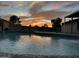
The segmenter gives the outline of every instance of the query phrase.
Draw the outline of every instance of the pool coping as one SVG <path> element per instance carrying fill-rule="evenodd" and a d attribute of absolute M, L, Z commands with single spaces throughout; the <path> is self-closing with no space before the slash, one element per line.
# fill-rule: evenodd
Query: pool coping
<path fill-rule="evenodd" d="M 40 31 L 28 32 L 21 32 L 17 31 L 19 32 L 15 31 L 9 31 L 7 32 L 3 32 L 6 33 L 20 33 L 31 34 L 29 35 L 34 34 L 36 34 L 41 35 L 39 34 L 44 35 L 49 35 L 47 36 L 52 35 L 66 36 L 73 37 L 78 37 L 79 39 L 79 33 L 69 33 L 57 32 L 44 32 Z M 1 31 L 0 33 L 2 33 Z"/>
<path fill-rule="evenodd" d="M 4 53 L 0 53 L 0 58 L 79 58 L 79 56 L 67 56 L 61 55 L 63 56 L 55 55 L 39 55 L 27 54 L 16 54 Z"/>
<path fill-rule="evenodd" d="M 46 35 L 44 34 L 49 35 L 59 35 L 66 36 L 77 37 L 79 38 L 79 34 L 73 33 L 69 33 L 57 32 L 46 32 L 36 31 L 33 33 L 38 34 L 42 34 Z"/>

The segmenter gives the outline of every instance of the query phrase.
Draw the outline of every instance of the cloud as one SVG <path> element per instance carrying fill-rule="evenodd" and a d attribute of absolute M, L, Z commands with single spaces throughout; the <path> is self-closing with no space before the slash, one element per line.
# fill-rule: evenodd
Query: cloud
<path fill-rule="evenodd" d="M 79 1 L 75 1 L 75 2 L 69 4 L 63 7 L 66 8 L 73 7 L 79 5 Z"/>
<path fill-rule="evenodd" d="M 60 9 L 62 6 L 67 5 L 73 2 L 63 1 L 38 1 L 36 2 L 32 2 L 30 6 L 30 12 L 33 13 L 37 13 L 43 11 L 53 10 Z"/>
<path fill-rule="evenodd" d="M 62 8 L 75 2 L 71 1 L 45 1 L 41 2 L 43 1 L 39 1 L 37 2 L 32 2 L 30 6 L 30 12 L 33 17 L 40 16 L 42 16 L 48 18 L 52 18 L 61 17 L 68 13 L 68 12 L 60 10 L 62 9 Z"/>
<path fill-rule="evenodd" d="M 61 18 L 66 14 L 68 14 L 68 12 L 58 11 L 46 11 L 44 12 L 45 11 L 35 14 L 31 15 L 34 17 L 41 17 L 42 16 L 46 19 L 50 19 L 51 21 L 51 17 L 52 18 L 62 17 Z"/>
<path fill-rule="evenodd" d="M 69 10 L 74 11 L 71 9 L 77 10 L 78 8 L 78 6 L 77 6 L 79 2 L 71 1 L 27 1 L 29 2 L 25 1 L 1 1 L 0 4 L 0 14 L 5 14 L 6 11 L 6 14 L 17 13 L 18 13 L 18 16 L 20 12 L 24 13 L 26 16 L 26 14 L 29 15 L 29 14 L 33 16 L 34 17 L 39 17 L 37 18 L 44 17 L 46 18 L 59 17 L 57 16 L 61 17 L 62 15 L 62 17 L 69 12 L 66 11 Z M 3 8 L 6 7 L 8 8 Z M 73 7 L 74 5 L 74 9 Z"/>
<path fill-rule="evenodd" d="M 8 4 L 1 2 L 0 3 L 0 7 L 5 7 L 10 6 Z"/>
<path fill-rule="evenodd" d="M 64 11 L 71 13 L 72 13 L 79 10 L 79 1 L 72 1 L 72 3 L 65 5 L 59 10 Z"/>

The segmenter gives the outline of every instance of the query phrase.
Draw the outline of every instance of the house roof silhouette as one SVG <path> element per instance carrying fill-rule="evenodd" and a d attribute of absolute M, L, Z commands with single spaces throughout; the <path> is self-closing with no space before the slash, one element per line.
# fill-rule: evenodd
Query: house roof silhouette
<path fill-rule="evenodd" d="M 72 18 L 73 17 L 74 18 L 79 17 L 79 11 L 77 11 L 65 17 L 66 18 Z"/>

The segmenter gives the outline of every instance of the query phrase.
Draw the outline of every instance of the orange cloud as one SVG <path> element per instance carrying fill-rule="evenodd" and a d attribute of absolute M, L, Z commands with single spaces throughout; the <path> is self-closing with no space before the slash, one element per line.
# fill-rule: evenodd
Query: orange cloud
<path fill-rule="evenodd" d="M 42 19 L 47 17 L 41 16 L 37 16 L 33 18 Z"/>
<path fill-rule="evenodd" d="M 32 27 L 36 26 L 36 25 L 40 27 L 44 25 L 45 24 L 49 25 L 48 26 L 48 27 L 52 27 L 52 26 L 51 22 L 47 22 L 37 21 L 22 21 L 21 24 L 23 26 L 27 26 L 31 25 Z"/>

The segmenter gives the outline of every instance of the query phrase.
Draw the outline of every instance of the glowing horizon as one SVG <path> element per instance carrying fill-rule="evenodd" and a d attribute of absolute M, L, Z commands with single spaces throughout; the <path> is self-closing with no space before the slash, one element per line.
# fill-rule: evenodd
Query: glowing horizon
<path fill-rule="evenodd" d="M 50 27 L 51 29 L 52 25 L 50 22 L 44 22 L 40 21 L 39 23 L 39 21 L 35 22 L 27 21 L 29 22 L 24 21 L 24 23 L 22 20 L 21 25 L 24 26 L 30 26 L 31 24 L 32 27 L 36 26 L 41 27 L 45 25 L 43 24 L 47 24 L 49 28 Z"/>

